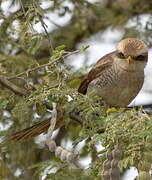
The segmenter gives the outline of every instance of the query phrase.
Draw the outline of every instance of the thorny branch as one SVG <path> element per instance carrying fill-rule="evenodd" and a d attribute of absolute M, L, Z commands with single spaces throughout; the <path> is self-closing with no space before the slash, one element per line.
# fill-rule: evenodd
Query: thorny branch
<path fill-rule="evenodd" d="M 13 92 L 22 96 L 23 95 L 24 97 L 27 93 L 28 92 L 24 89 L 17 86 L 11 82 L 9 80 L 13 79 L 18 78 L 23 75 L 26 74 L 28 74 L 34 71 L 36 71 L 47 66 L 50 66 L 55 63 L 61 58 L 65 58 L 71 55 L 79 52 L 79 50 L 75 50 L 77 51 L 70 52 L 62 57 L 59 57 L 48 63 L 44 64 L 40 66 L 34 67 L 36 68 L 29 69 L 25 71 L 11 77 L 8 77 L 0 76 L 0 83 L 2 84 L 9 89 L 13 91 Z"/>
<path fill-rule="evenodd" d="M 44 64 L 40 66 L 34 67 L 36 68 L 29 69 L 16 75 L 9 77 L 6 79 L 9 80 L 14 79 L 25 74 L 28 74 L 34 71 L 36 71 L 43 68 L 47 66 L 50 66 L 58 61 L 59 59 L 68 57 L 69 56 L 76 53 L 81 52 L 78 50 L 71 52 L 67 52 L 69 53 L 63 56 L 64 57 L 59 57 L 48 63 Z"/>

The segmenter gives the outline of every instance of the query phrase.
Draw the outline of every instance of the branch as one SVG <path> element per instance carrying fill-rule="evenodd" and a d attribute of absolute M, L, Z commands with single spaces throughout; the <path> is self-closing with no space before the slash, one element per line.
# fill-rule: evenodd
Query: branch
<path fill-rule="evenodd" d="M 27 93 L 28 92 L 24 89 L 20 88 L 14 84 L 7 80 L 7 78 L 3 76 L 0 76 L 0 83 L 15 93 L 21 95 L 21 96 L 25 96 Z"/>
<path fill-rule="evenodd" d="M 36 71 L 43 68 L 47 66 L 50 66 L 59 60 L 59 59 L 68 57 L 69 56 L 76 53 L 80 52 L 80 50 L 75 50 L 77 51 L 70 52 L 62 57 L 59 57 L 48 63 L 44 64 L 40 66 L 34 67 L 36 68 L 29 69 L 25 71 L 11 77 L 8 77 L 7 80 L 15 79 L 16 78 L 25 74 L 32 73 L 30 72 Z"/>

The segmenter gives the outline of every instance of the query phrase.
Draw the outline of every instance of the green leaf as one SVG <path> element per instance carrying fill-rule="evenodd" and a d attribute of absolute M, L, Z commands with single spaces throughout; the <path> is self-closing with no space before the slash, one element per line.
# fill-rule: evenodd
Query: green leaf
<path fill-rule="evenodd" d="M 83 52 L 87 50 L 90 46 L 88 44 L 87 46 L 83 46 L 82 49 Z"/>
<path fill-rule="evenodd" d="M 40 37 L 35 37 L 33 38 L 32 39 L 32 40 L 30 44 L 30 46 L 27 50 L 28 53 L 34 55 L 38 50 L 40 48 L 42 44 L 42 38 Z"/>
<path fill-rule="evenodd" d="M 72 144 L 74 147 L 80 142 L 84 140 L 85 138 L 86 137 L 81 137 L 79 136 Z"/>
<path fill-rule="evenodd" d="M 57 47 L 56 46 L 55 50 L 60 51 L 65 49 L 67 47 L 65 45 L 61 45 Z"/>

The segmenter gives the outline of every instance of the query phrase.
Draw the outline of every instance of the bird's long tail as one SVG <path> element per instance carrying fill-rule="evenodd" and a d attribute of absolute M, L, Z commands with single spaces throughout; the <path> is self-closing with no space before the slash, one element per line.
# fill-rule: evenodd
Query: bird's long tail
<path fill-rule="evenodd" d="M 46 119 L 48 120 L 45 120 L 28 128 L 22 130 L 13 134 L 9 137 L 6 139 L 13 141 L 22 141 L 30 139 L 42 133 L 45 133 L 49 127 L 50 123 L 50 119 Z"/>
<path fill-rule="evenodd" d="M 50 125 L 50 120 L 52 119 L 47 119 L 43 121 L 32 126 L 17 132 L 6 138 L 7 140 L 14 141 L 23 141 L 28 140 L 42 133 L 47 133 L 47 131 Z M 64 124 L 63 120 L 62 122 L 63 117 L 63 113 L 62 115 L 63 111 L 61 114 L 57 116 L 57 122 L 55 128 L 56 129 L 62 127 Z"/>

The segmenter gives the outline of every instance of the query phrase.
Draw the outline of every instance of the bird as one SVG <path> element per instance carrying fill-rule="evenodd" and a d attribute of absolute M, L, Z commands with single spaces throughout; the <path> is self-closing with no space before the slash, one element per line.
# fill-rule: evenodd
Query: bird
<path fill-rule="evenodd" d="M 78 89 L 78 92 L 85 95 L 89 92 L 94 91 L 96 95 L 100 96 L 101 101 L 107 104 L 112 107 L 126 107 L 136 96 L 142 87 L 144 80 L 144 69 L 147 63 L 148 59 L 148 49 L 145 43 L 141 40 L 134 38 L 127 38 L 120 41 L 117 46 L 116 50 L 104 56 L 100 59 L 97 62 L 92 68 L 86 75 L 84 79 L 81 83 Z M 17 141 L 27 140 L 47 131 L 50 125 L 50 121 L 51 120 L 47 119 L 35 125 L 25 129 L 13 134 L 10 138 L 10 140 Z M 62 116 L 56 118 L 58 123 Z M 61 113 L 63 115 L 65 114 Z M 60 125 L 61 126 L 64 124 Z"/>
<path fill-rule="evenodd" d="M 146 44 L 142 41 L 135 38 L 127 38 L 119 42 L 117 46 L 116 50 L 102 57 L 93 67 L 82 82 L 78 90 L 79 93 L 85 94 L 91 91 L 95 90 L 95 94 L 99 96 L 103 102 L 111 106 L 118 107 L 126 107 L 136 96 L 142 87 L 144 80 L 144 69 L 147 63 L 148 59 L 148 50 Z"/>

